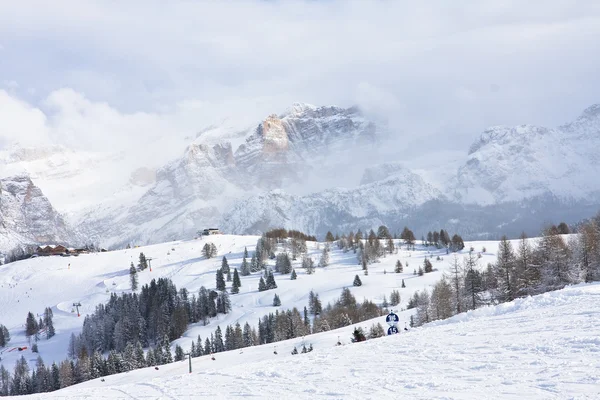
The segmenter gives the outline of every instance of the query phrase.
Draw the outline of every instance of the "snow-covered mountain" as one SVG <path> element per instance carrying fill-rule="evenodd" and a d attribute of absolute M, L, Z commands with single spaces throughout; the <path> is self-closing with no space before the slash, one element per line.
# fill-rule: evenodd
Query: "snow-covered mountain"
<path fill-rule="evenodd" d="M 337 167 L 347 164 L 346 155 L 376 144 L 378 128 L 362 116 L 358 108 L 318 107 L 305 104 L 295 104 L 282 115 L 270 115 L 257 126 L 242 133 L 246 139 L 235 149 L 231 142 L 216 143 L 214 136 L 201 133 L 187 149 L 182 157 L 173 161 L 157 171 L 155 183 L 133 203 L 121 203 L 112 201 L 90 208 L 82 217 L 81 229 L 90 237 L 100 240 L 110 246 L 119 246 L 128 243 L 150 243 L 194 236 L 198 229 L 218 224 L 221 220 L 221 215 L 230 211 L 236 201 L 243 203 L 250 202 L 265 191 L 287 189 L 293 186 L 312 185 L 314 174 L 323 175 L 323 170 L 335 171 Z M 228 138 L 235 138 L 241 134 L 227 134 Z"/>
<path fill-rule="evenodd" d="M 239 202 L 230 212 L 224 215 L 221 224 L 223 230 L 257 234 L 274 227 L 284 227 L 288 229 L 300 229 L 322 235 L 329 230 L 336 231 L 345 231 L 354 230 L 358 227 L 374 227 L 391 222 L 391 219 L 404 219 L 418 206 L 430 200 L 445 198 L 441 192 L 427 183 L 420 176 L 400 167 L 395 173 L 383 175 L 377 181 L 369 182 L 377 173 L 368 171 L 363 179 L 365 183 L 354 189 L 344 189 L 336 188 L 304 196 L 296 196 L 277 190 Z"/>
<path fill-rule="evenodd" d="M 222 226 L 233 232 L 257 233 L 265 229 L 279 226 L 300 229 L 322 236 L 330 229 L 346 230 L 359 228 L 371 228 L 383 224 L 397 231 L 407 224 L 420 234 L 444 226 L 449 229 L 454 229 L 469 237 L 496 238 L 503 234 L 517 235 L 524 230 L 534 236 L 544 224 L 561 220 L 572 223 L 596 213 L 600 207 L 600 182 L 595 177 L 600 175 L 600 156 L 596 153 L 600 145 L 600 105 L 588 107 L 575 122 L 553 129 L 528 125 L 488 128 L 471 147 L 465 159 L 459 166 L 453 179 L 428 181 L 424 177 L 396 162 L 379 164 L 365 169 L 359 186 L 347 189 L 329 189 L 303 196 L 293 196 L 277 191 L 241 202 L 223 217 Z"/>
<path fill-rule="evenodd" d="M 534 236 L 543 224 L 563 220 L 569 224 L 594 214 L 600 207 L 600 182 L 595 178 L 600 172 L 600 105 L 590 106 L 573 122 L 554 128 L 526 125 L 488 128 L 470 147 L 463 160 L 447 168 L 456 172 L 439 174 L 439 162 L 431 169 L 411 170 L 404 164 L 377 156 L 391 144 L 387 128 L 368 119 L 356 108 L 320 107 L 304 104 L 295 104 L 282 114 L 268 116 L 254 127 L 242 131 L 227 123 L 202 130 L 189 143 L 179 157 L 158 168 L 140 161 L 125 163 L 131 158 L 125 153 L 104 154 L 75 151 L 59 146 L 36 149 L 17 149 L 0 154 L 0 163 L 4 171 L 26 171 L 44 191 L 59 211 L 70 218 L 89 239 L 107 246 L 150 243 L 192 236 L 201 228 L 216 225 L 231 233 L 256 233 L 272 227 L 284 226 L 323 236 L 326 231 L 376 227 L 383 223 L 396 230 L 408 224 L 418 234 L 443 227 L 460 232 L 467 237 L 496 238 L 503 234 L 518 235 L 522 230 Z M 402 146 L 396 146 L 402 160 Z M 110 174 L 95 173 L 112 169 Z"/>
<path fill-rule="evenodd" d="M 63 218 L 54 208 L 42 192 L 31 180 L 28 176 L 21 175 L 8 178 L 0 179 L 0 254 L 5 253 L 20 245 L 32 245 L 46 243 L 76 244 L 80 239 L 65 222 Z"/>
<path fill-rule="evenodd" d="M 600 146 L 600 105 L 594 105 L 585 110 L 576 121 L 553 129 L 529 125 L 510 127 L 499 126 L 490 128 L 471 146 L 466 160 L 457 172 L 455 181 L 451 182 L 449 189 L 455 189 L 456 200 L 465 203 L 490 204 L 524 200 L 542 196 L 554 196 L 566 202 L 579 201 L 600 204 L 600 184 L 597 178 L 600 173 L 600 156 L 597 150 Z"/>

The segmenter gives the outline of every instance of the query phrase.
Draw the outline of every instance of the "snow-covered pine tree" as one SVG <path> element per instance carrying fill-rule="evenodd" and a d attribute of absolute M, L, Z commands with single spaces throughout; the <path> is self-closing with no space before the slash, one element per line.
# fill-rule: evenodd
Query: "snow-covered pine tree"
<path fill-rule="evenodd" d="M 398 259 L 395 265 L 395 273 L 402 273 L 403 271 L 403 266 L 401 261 L 399 260 Z"/>
<path fill-rule="evenodd" d="M 327 267 L 329 264 L 329 255 L 330 249 L 329 244 L 326 244 L 323 249 L 322 252 L 319 262 L 319 267 Z"/>
<path fill-rule="evenodd" d="M 361 281 L 359 276 L 357 275 L 356 274 L 353 282 L 353 286 L 362 286 L 362 281 Z"/>
<path fill-rule="evenodd" d="M 267 273 L 266 282 L 266 286 L 267 290 L 274 289 L 278 288 L 277 287 L 274 276 L 272 272 L 273 271 L 268 270 Z"/>
<path fill-rule="evenodd" d="M 247 261 L 247 260 L 245 256 L 242 261 L 240 269 L 240 273 L 242 276 L 246 276 L 250 275 L 251 271 L 250 266 Z"/>
<path fill-rule="evenodd" d="M 433 271 L 433 268 L 432 264 L 428 258 L 425 258 L 424 260 L 423 269 L 425 273 L 429 273 Z"/>
<path fill-rule="evenodd" d="M 231 288 L 231 292 L 232 294 L 236 294 L 239 293 L 239 289 L 241 286 L 241 282 L 237 269 L 234 269 L 232 286 Z"/>
<path fill-rule="evenodd" d="M 230 272 L 230 268 L 226 256 L 223 256 L 222 261 L 221 267 L 221 271 L 225 274 L 227 274 Z"/>
<path fill-rule="evenodd" d="M 278 307 L 281 306 L 281 301 L 278 295 L 276 294 L 275 293 L 273 300 L 273 305 L 274 307 Z"/>
<path fill-rule="evenodd" d="M 308 275 L 314 273 L 315 267 L 314 268 L 314 263 L 311 257 L 305 256 L 304 256 L 302 260 L 302 266 L 305 270 Z"/>
<path fill-rule="evenodd" d="M 216 271 L 216 289 L 220 291 L 225 291 L 226 289 L 226 285 L 221 268 Z"/>
<path fill-rule="evenodd" d="M 129 270 L 130 278 L 131 289 L 134 293 L 137 290 L 138 286 L 137 272 L 135 267 L 132 265 L 131 265 Z"/>
<path fill-rule="evenodd" d="M 175 352 L 174 361 L 181 361 L 185 358 L 183 349 L 178 343 L 175 347 Z"/>
<path fill-rule="evenodd" d="M 268 290 L 264 280 L 262 276 L 261 275 L 258 286 L 258 291 L 260 292 Z"/>

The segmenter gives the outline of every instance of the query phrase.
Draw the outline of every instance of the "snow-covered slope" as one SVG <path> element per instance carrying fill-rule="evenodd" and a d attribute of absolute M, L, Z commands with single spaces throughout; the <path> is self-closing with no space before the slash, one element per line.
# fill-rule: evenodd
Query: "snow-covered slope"
<path fill-rule="evenodd" d="M 457 172 L 455 180 L 450 183 L 449 189 L 454 189 L 457 199 L 464 203 L 490 204 L 521 200 L 550 195 L 559 198 L 565 202 L 578 201 L 600 204 L 600 188 L 597 177 L 600 173 L 600 157 L 596 151 L 600 146 L 600 105 L 594 105 L 585 110 L 575 122 L 553 129 L 529 125 L 510 127 L 497 126 L 486 130 L 471 147 L 467 159 Z"/>
<path fill-rule="evenodd" d="M 0 254 L 5 253 L 19 245 L 26 245 L 46 243 L 67 243 L 76 244 L 80 239 L 65 222 L 61 215 L 55 210 L 39 188 L 25 174 L 8 178 L 0 179 Z"/>
<path fill-rule="evenodd" d="M 600 365 L 597 355 L 600 350 L 600 342 L 597 335 L 600 325 L 600 285 L 596 284 L 574 287 L 493 307 L 484 308 L 396 335 L 343 346 L 334 346 L 340 334 L 346 344 L 349 329 L 318 334 L 304 340 L 296 339 L 278 343 L 276 355 L 270 345 L 218 354 L 213 362 L 208 356 L 192 359 L 193 373 L 187 373 L 187 361 L 165 365 L 157 371 L 150 368 L 90 381 L 55 392 L 32 397 L 43 399 L 105 398 L 110 399 L 155 398 L 175 398 L 179 399 L 255 397 L 263 399 L 313 399 L 317 398 L 352 399 L 404 398 L 417 399 L 597 399 L 599 395 Z M 306 354 L 291 355 L 289 350 L 304 342 L 314 343 L 315 351 Z"/>
<path fill-rule="evenodd" d="M 42 314 L 46 306 L 54 311 L 54 324 L 57 334 L 51 340 L 41 340 L 38 344 L 40 352 L 46 363 L 65 359 L 70 334 L 81 330 L 83 318 L 77 318 L 72 306 L 73 302 L 81 302 L 83 315 L 93 312 L 97 304 L 108 301 L 110 294 L 130 291 L 129 267 L 132 262 L 136 263 L 141 252 L 151 259 L 152 271 L 146 270 L 138 274 L 140 286 L 160 277 L 168 277 L 180 288 L 184 287 L 195 294 L 200 287 L 215 288 L 215 272 L 220 267 L 222 257 L 226 255 L 230 268 L 240 268 L 245 247 L 252 255 L 258 236 L 214 235 L 200 239 L 179 241 L 103 253 L 83 254 L 77 257 L 39 257 L 0 266 L 0 323 L 8 327 L 12 338 L 8 349 L 28 345 L 22 326 L 29 311 Z M 353 252 L 345 253 L 332 246 L 329 266 L 317 269 L 315 274 L 309 276 L 300 266 L 300 260 L 292 262 L 298 276 L 298 280 L 291 280 L 289 275 L 275 274 L 278 289 L 258 292 L 259 273 L 241 278 L 242 287 L 239 294 L 230 296 L 234 311 L 212 320 L 208 326 L 192 325 L 183 337 L 176 342 L 187 350 L 199 333 L 204 339 L 220 325 L 222 329 L 228 324 L 249 322 L 253 327 L 262 316 L 279 308 L 271 306 L 275 292 L 282 300 L 281 310 L 296 307 L 301 311 L 307 304 L 308 294 L 311 289 L 318 293 L 324 306 L 337 299 L 343 287 L 349 287 L 358 300 L 366 298 L 379 303 L 405 280 L 407 287 L 401 289 L 401 307 L 405 307 L 412 293 L 436 282 L 451 263 L 444 250 L 417 248 L 416 252 L 404 249 L 369 267 L 369 275 L 365 276 Z M 480 261 L 482 267 L 495 259 L 496 242 L 475 242 L 465 244 L 474 246 L 478 251 L 485 246 L 487 250 Z M 430 257 L 438 270 L 423 276 L 414 275 L 413 271 L 422 265 L 424 257 Z M 209 259 L 201 258 L 201 249 L 207 241 L 214 243 L 219 251 L 217 257 Z M 5 367 L 12 369 L 17 358 L 23 353 L 4 351 L 0 361 Z M 308 254 L 318 263 L 323 244 L 308 242 Z M 403 273 L 392 273 L 397 259 L 408 265 Z M 356 274 L 360 275 L 363 283 L 362 287 L 351 287 Z M 37 355 L 27 352 L 27 358 L 34 366 Z M 404 314 L 402 324 L 408 320 L 408 314 Z M 442 260 L 434 261 L 439 254 Z"/>

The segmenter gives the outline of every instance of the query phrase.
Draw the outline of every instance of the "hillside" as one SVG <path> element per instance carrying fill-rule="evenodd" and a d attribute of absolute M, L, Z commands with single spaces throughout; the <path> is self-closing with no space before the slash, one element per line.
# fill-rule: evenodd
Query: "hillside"
<path fill-rule="evenodd" d="M 216 235 L 193 240 L 172 242 L 137 248 L 102 253 L 84 254 L 77 257 L 39 257 L 0 266 L 0 323 L 8 327 L 12 336 L 11 347 L 28 345 L 22 328 L 28 311 L 41 314 L 45 307 L 53 307 L 56 337 L 38 342 L 40 354 L 46 362 L 59 361 L 65 358 L 70 334 L 81 330 L 83 318 L 77 318 L 72 303 L 80 302 L 83 315 L 93 312 L 97 304 L 107 302 L 111 293 L 130 292 L 129 267 L 131 262 L 137 263 L 140 252 L 151 258 L 152 272 L 146 270 L 138 273 L 140 286 L 160 277 L 168 277 L 180 288 L 184 287 L 192 293 L 197 293 L 200 287 L 215 288 L 215 271 L 220 268 L 222 256 L 227 256 L 230 267 L 240 269 L 244 247 L 252 254 L 259 236 Z M 402 290 L 400 307 L 405 307 L 412 293 L 423 288 L 439 279 L 448 262 L 432 261 L 439 270 L 421 277 L 413 274 L 413 270 L 422 265 L 424 257 L 439 254 L 446 258 L 445 251 L 420 249 L 413 251 L 402 250 L 370 266 L 369 276 L 365 276 L 352 251 L 345 253 L 332 246 L 330 266 L 317 269 L 315 274 L 307 275 L 300 265 L 300 260 L 292 262 L 299 278 L 293 282 L 288 275 L 275 274 L 277 289 L 258 293 L 259 272 L 241 278 L 242 284 L 239 295 L 231 295 L 232 312 L 214 319 L 206 327 L 201 324 L 191 325 L 184 337 L 174 342 L 187 349 L 199 334 L 205 339 L 220 325 L 249 322 L 254 327 L 260 317 L 279 308 L 272 305 L 274 294 L 278 293 L 282 302 L 281 310 L 296 307 L 301 310 L 306 306 L 310 289 L 318 293 L 324 306 L 338 298 L 343 288 L 348 286 L 360 302 L 365 298 L 379 303 L 395 289 L 400 288 L 402 279 L 406 281 L 406 288 Z M 207 242 L 215 243 L 218 250 L 218 256 L 207 260 L 201 256 L 201 248 Z M 11 369 L 20 353 L 4 351 L 1 363 Z M 308 242 L 308 252 L 318 264 L 323 244 Z M 402 274 L 392 274 L 397 259 L 410 264 Z M 361 275 L 363 287 L 351 287 L 355 274 Z M 492 243 L 482 263 L 495 257 Z M 37 356 L 28 352 L 32 366 Z M 473 243 L 480 248 L 485 244 Z M 60 284 L 60 290 L 56 290 L 56 284 Z"/>
<path fill-rule="evenodd" d="M 318 334 L 305 339 L 276 343 L 277 356 L 273 352 L 273 346 L 267 345 L 218 354 L 213 362 L 208 356 L 193 359 L 191 375 L 187 373 L 188 361 L 166 365 L 157 370 L 149 368 L 95 380 L 44 395 L 30 396 L 42 399 L 104 398 L 109 399 L 154 398 L 217 398 L 256 397 L 267 399 L 293 398 L 298 399 L 332 398 L 337 399 L 369 399 L 395 397 L 418 399 L 596 399 L 598 394 L 600 366 L 597 356 L 600 346 L 597 336 L 600 320 L 594 316 L 600 313 L 600 284 L 577 286 L 493 307 L 484 308 L 396 335 L 355 344 L 347 344 L 348 329 Z M 289 349 L 310 341 L 316 349 L 308 354 L 291 355 Z M 339 334 L 346 345 L 334 347 Z"/>

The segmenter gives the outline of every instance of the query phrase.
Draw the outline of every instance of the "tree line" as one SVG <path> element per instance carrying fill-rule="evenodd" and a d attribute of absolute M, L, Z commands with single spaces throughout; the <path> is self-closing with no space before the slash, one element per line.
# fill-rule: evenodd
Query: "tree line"
<path fill-rule="evenodd" d="M 416 315 L 411 319 L 412 325 L 417 326 L 435 320 L 448 318 L 461 312 L 478 308 L 484 305 L 494 305 L 520 298 L 560 289 L 567 285 L 585 282 L 600 281 L 600 214 L 593 219 L 581 225 L 578 234 L 567 240 L 564 236 L 569 230 L 565 223 L 562 227 L 553 226 L 544 230 L 542 237 L 535 241 L 530 240 L 523 233 L 515 247 L 505 236 L 500 240 L 496 262 L 483 267 L 479 263 L 480 257 L 472 247 L 462 261 L 455 257 L 451 265 L 450 272 L 434 285 L 431 291 L 426 290 L 415 292 L 407 307 L 416 309 Z"/>

